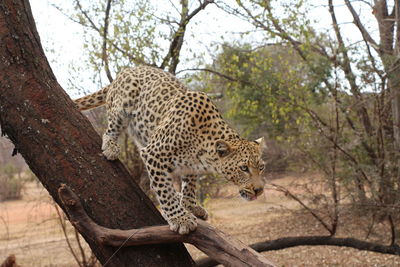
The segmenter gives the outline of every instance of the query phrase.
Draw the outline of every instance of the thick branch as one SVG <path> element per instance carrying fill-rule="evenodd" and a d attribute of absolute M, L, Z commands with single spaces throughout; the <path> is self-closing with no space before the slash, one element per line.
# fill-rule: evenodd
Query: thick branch
<path fill-rule="evenodd" d="M 358 14 L 357 14 L 349 0 L 345 0 L 346 5 L 348 8 L 353 17 L 354 21 L 354 23 L 358 28 L 364 39 L 365 40 L 375 49 L 378 54 L 380 53 L 380 49 L 378 44 L 376 42 L 371 36 L 362 23 Z"/>
<path fill-rule="evenodd" d="M 205 9 L 208 4 L 215 2 L 212 0 L 205 0 L 194 10 L 189 14 L 188 11 L 188 1 L 181 1 L 181 19 L 179 23 L 179 26 L 174 35 L 172 40 L 167 54 L 164 58 L 160 66 L 161 69 L 165 69 L 170 61 L 169 72 L 175 73 L 177 66 L 179 62 L 179 57 L 180 53 L 183 43 L 187 25 L 194 16 L 198 14 L 201 10 Z"/>
<path fill-rule="evenodd" d="M 94 240 L 99 244 L 119 247 L 166 243 L 171 243 L 184 242 L 192 244 L 205 253 L 222 264 L 229 266 L 273 266 L 275 265 L 264 258 L 264 257 L 242 243 L 214 228 L 204 221 L 199 221 L 197 230 L 188 235 L 180 235 L 171 231 L 167 225 L 155 226 L 144 228 L 127 230 L 111 229 L 103 227 L 98 225 L 89 218 L 75 193 L 64 184 L 58 190 L 60 198 L 64 204 L 70 220 L 73 225 L 80 231 L 84 231 Z"/>
<path fill-rule="evenodd" d="M 284 249 L 297 246 L 323 246 L 325 245 L 330 246 L 349 247 L 357 249 L 362 250 L 387 254 L 400 255 L 400 246 L 387 246 L 369 242 L 364 241 L 352 238 L 338 238 L 326 236 L 301 236 L 297 237 L 287 237 L 281 238 L 274 240 L 256 243 L 249 246 L 259 252 L 269 251 L 276 250 Z M 196 262 L 197 267 L 210 267 L 215 266 L 219 263 L 210 258 L 205 258 Z"/>
<path fill-rule="evenodd" d="M 343 38 L 338 24 L 332 0 L 329 0 L 329 11 L 331 15 L 332 22 L 334 30 L 339 46 L 340 52 L 343 57 L 343 61 L 341 67 L 350 86 L 350 89 L 357 101 L 361 105 L 357 108 L 357 112 L 363 125 L 367 135 L 372 136 L 373 134 L 373 130 L 368 113 L 363 100 L 363 97 L 356 82 L 356 78 L 352 69 L 351 62 L 347 52 Z"/>
<path fill-rule="evenodd" d="M 377 20 L 379 29 L 380 41 L 380 46 L 381 54 L 387 54 L 391 55 L 393 52 L 393 38 L 394 26 L 395 24 L 393 19 L 394 17 L 393 11 L 391 15 L 388 12 L 388 8 L 386 0 L 376 0 L 373 9 L 373 13 Z"/>

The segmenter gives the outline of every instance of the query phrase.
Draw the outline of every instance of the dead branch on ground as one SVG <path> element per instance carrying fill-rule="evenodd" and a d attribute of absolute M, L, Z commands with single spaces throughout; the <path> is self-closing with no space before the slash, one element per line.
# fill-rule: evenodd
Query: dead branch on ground
<path fill-rule="evenodd" d="M 396 245 L 392 246 L 387 246 L 365 241 L 352 238 L 339 238 L 328 236 L 300 236 L 296 237 L 286 237 L 273 240 L 260 242 L 250 245 L 250 247 L 258 252 L 270 251 L 284 249 L 299 246 L 330 246 L 349 247 L 361 250 L 376 252 L 385 254 L 400 255 L 400 247 Z M 218 262 L 217 262 L 211 258 L 204 258 L 196 261 L 196 267 L 212 267 L 218 265 Z"/>

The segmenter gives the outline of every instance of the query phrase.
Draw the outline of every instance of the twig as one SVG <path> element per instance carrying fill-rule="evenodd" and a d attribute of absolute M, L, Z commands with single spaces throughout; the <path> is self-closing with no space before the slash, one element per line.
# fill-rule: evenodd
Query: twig
<path fill-rule="evenodd" d="M 110 71 L 108 58 L 107 49 L 107 37 L 109 25 L 109 17 L 111 9 L 111 6 L 112 0 L 108 0 L 105 12 L 104 24 L 103 37 L 102 54 L 102 58 L 104 62 L 104 66 L 107 77 L 110 83 L 113 81 L 113 78 Z"/>
<path fill-rule="evenodd" d="M 332 229 L 324 220 L 302 201 L 296 196 L 287 189 L 279 185 L 271 183 L 270 185 L 271 185 L 277 189 L 275 190 L 282 192 L 286 195 L 287 195 L 291 198 L 296 201 L 304 208 L 319 222 L 320 222 L 323 227 L 332 235 L 333 231 Z"/>
<path fill-rule="evenodd" d="M 86 257 L 84 249 L 80 241 L 79 232 L 75 229 L 74 229 L 76 241 L 77 241 L 78 247 L 80 251 L 82 259 L 82 263 L 84 267 L 88 266 L 86 261 Z"/>
<path fill-rule="evenodd" d="M 63 233 L 64 236 L 70 251 L 78 265 L 80 266 L 78 267 L 83 267 L 78 257 L 73 249 L 68 236 L 66 229 L 65 221 L 62 220 L 62 215 L 59 210 L 55 203 L 54 206 L 57 213 L 59 222 L 62 229 Z"/>

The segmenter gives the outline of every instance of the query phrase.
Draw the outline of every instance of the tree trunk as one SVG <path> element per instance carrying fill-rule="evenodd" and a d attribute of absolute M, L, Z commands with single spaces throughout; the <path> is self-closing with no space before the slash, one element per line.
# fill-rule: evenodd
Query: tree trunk
<path fill-rule="evenodd" d="M 14 144 L 16 149 L 25 159 L 27 163 L 58 204 L 63 208 L 57 193 L 60 184 L 67 184 L 80 198 L 91 218 L 101 225 L 110 228 L 129 229 L 152 225 L 166 224 L 150 201 L 133 181 L 121 163 L 107 161 L 101 154 L 101 140 L 87 119 L 75 108 L 73 103 L 57 82 L 44 54 L 34 22 L 28 0 L 0 0 L 0 122 L 3 135 L 7 135 Z M 121 249 L 112 258 L 106 266 L 193 266 L 193 261 L 181 243 L 180 244 L 152 245 Z M 82 234 L 100 261 L 104 264 L 117 248 L 99 245 L 82 232 Z"/>
<path fill-rule="evenodd" d="M 388 95 L 391 105 L 391 109 L 393 133 L 393 151 L 389 156 L 393 158 L 393 162 L 400 163 L 400 77 L 399 62 L 398 58 L 400 54 L 400 32 L 399 25 L 400 21 L 399 10 L 400 12 L 399 0 L 394 1 L 394 6 L 389 8 L 387 1 L 383 0 L 375 1 L 374 14 L 378 23 L 379 29 L 380 43 L 379 55 L 382 61 L 384 69 L 386 73 L 388 82 L 387 83 L 390 95 Z M 380 183 L 382 202 L 387 205 L 392 204 L 394 200 L 393 196 L 396 192 L 391 188 L 393 187 L 389 177 L 382 177 Z M 400 166 L 398 163 L 397 166 L 393 166 L 394 170 L 395 178 L 398 188 L 400 185 Z"/>

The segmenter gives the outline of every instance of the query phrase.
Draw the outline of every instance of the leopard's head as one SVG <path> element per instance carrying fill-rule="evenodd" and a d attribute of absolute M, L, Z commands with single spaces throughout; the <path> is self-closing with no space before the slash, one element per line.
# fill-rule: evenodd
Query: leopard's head
<path fill-rule="evenodd" d="M 216 163 L 218 172 L 228 180 L 232 182 L 239 187 L 239 192 L 240 196 L 247 200 L 253 200 L 263 193 L 263 189 L 265 183 L 262 176 L 265 164 L 261 158 L 264 145 L 264 139 L 260 138 L 255 141 L 250 141 L 242 139 L 238 140 L 218 140 L 215 145 L 215 150 L 219 158 Z"/>

